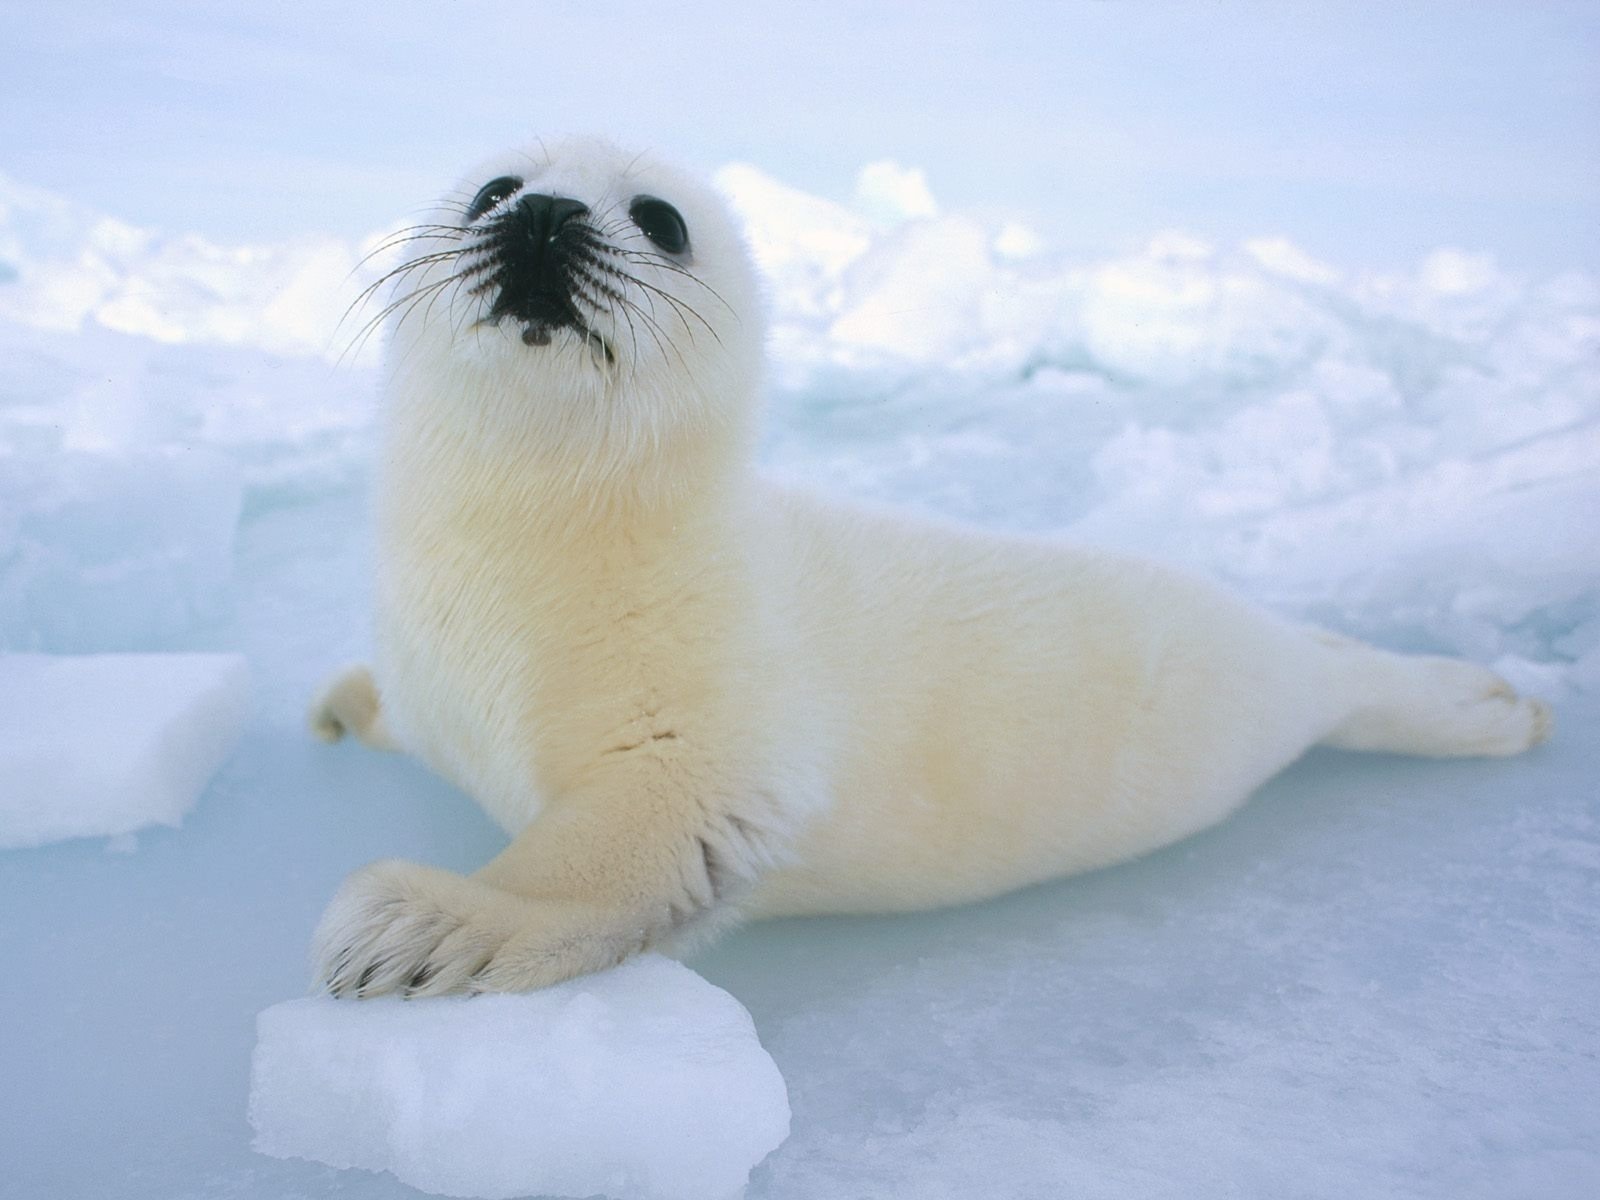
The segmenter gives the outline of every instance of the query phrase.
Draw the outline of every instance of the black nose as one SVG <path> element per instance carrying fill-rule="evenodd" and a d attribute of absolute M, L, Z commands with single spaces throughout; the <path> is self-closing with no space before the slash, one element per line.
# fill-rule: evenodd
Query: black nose
<path fill-rule="evenodd" d="M 568 247 L 557 242 L 564 225 L 588 213 L 587 207 L 579 201 L 536 193 L 525 195 L 516 202 L 508 216 L 502 244 L 502 260 L 511 276 L 526 288 L 565 292 Z"/>
<path fill-rule="evenodd" d="M 565 223 L 588 212 L 587 206 L 574 199 L 555 197 L 547 194 L 531 193 L 523 196 L 513 207 L 513 220 L 518 222 L 530 238 L 547 244 Z"/>

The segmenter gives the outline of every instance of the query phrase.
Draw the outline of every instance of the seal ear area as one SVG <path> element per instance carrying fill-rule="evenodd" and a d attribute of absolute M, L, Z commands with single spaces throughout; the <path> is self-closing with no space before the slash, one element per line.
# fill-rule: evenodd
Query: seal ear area
<path fill-rule="evenodd" d="M 689 236 L 686 223 L 677 209 L 665 200 L 649 195 L 642 194 L 634 197 L 628 213 L 636 226 L 660 249 L 669 254 L 678 255 L 686 253 L 689 247 Z"/>
<path fill-rule="evenodd" d="M 489 181 L 478 191 L 466 210 L 464 216 L 464 223 L 468 224 L 480 218 L 522 188 L 524 182 L 522 178 L 517 176 L 501 176 Z"/>

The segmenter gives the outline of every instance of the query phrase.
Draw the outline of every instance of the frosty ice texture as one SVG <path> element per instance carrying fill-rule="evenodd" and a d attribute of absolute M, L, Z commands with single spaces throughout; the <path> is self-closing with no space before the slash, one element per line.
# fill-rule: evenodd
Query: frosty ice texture
<path fill-rule="evenodd" d="M 0 655 L 0 844 L 0 848 L 31 846 L 72 837 L 122 835 L 154 824 L 178 825 L 239 738 L 249 709 L 249 675 L 242 656 L 203 654 L 50 656 L 26 654 Z"/>
<path fill-rule="evenodd" d="M 121 435 L 109 401 L 95 408 L 100 450 L 29 453 L 31 438 L 15 437 L 23 452 L 4 457 L 0 470 L 0 651 L 141 651 L 225 614 L 241 495 L 239 471 L 228 459 L 213 452 L 173 448 L 111 453 L 102 439 Z"/>
<path fill-rule="evenodd" d="M 256 1149 L 267 1154 L 391 1172 L 414 1187 L 444 1195 L 495 1198 L 547 1194 L 580 1197 L 602 1194 L 622 1200 L 715 1200 L 740 1194 L 751 1168 L 789 1135 L 789 1107 L 784 1082 L 740 1003 L 678 963 L 651 954 L 604 973 L 531 994 L 357 1002 L 318 997 L 277 1004 L 258 1016 L 250 1107 Z"/>

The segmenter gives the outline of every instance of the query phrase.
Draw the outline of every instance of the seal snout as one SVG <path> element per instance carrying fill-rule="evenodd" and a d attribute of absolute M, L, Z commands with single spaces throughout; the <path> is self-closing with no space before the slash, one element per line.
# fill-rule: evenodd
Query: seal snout
<path fill-rule="evenodd" d="M 574 277 L 587 253 L 588 227 L 581 219 L 589 214 L 588 206 L 577 200 L 540 193 L 527 193 L 510 206 L 491 224 L 486 247 L 494 264 L 492 283 L 498 290 L 487 318 L 491 323 L 509 317 L 524 325 L 524 341 L 531 346 L 549 344 L 551 331 L 564 326 L 586 330 L 573 302 Z"/>

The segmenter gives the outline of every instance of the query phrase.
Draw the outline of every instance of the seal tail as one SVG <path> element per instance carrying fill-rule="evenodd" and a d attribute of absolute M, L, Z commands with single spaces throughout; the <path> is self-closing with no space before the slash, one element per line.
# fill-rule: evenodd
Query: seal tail
<path fill-rule="evenodd" d="M 1345 749 L 1436 757 L 1510 756 L 1547 740 L 1553 729 L 1553 715 L 1544 701 L 1521 696 L 1502 677 L 1477 664 L 1449 658 L 1395 654 L 1330 634 L 1319 637 L 1333 652 L 1336 676 L 1347 699 L 1347 713 L 1323 743 Z"/>

